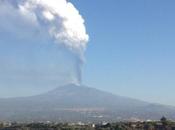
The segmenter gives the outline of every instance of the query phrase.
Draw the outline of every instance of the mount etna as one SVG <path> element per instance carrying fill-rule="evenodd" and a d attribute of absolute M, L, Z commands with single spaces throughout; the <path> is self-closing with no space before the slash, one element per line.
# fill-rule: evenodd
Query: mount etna
<path fill-rule="evenodd" d="M 11 121 L 47 121 L 72 122 L 79 121 L 88 122 L 110 121 L 129 120 L 138 119 L 142 120 L 153 119 L 160 119 L 163 115 L 171 119 L 175 119 L 175 107 L 156 104 L 119 96 L 106 92 L 92 88 L 87 87 L 73 84 L 68 85 L 62 86 L 43 94 L 35 96 L 27 97 L 10 98 L 6 99 L 0 99 L 0 120 Z"/>

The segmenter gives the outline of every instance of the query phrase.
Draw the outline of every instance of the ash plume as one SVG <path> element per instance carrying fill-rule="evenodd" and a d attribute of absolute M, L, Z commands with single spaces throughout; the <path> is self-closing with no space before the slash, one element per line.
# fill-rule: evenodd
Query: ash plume
<path fill-rule="evenodd" d="M 72 3 L 66 0 L 0 0 L 0 20 L 1 18 L 0 27 L 0 33 L 9 35 L 11 39 L 20 41 L 21 42 L 29 41 L 35 44 L 41 44 L 41 43 L 49 45 L 50 44 L 56 44 L 52 45 L 61 50 L 65 50 L 70 55 L 72 55 L 75 73 L 76 77 L 73 77 L 74 82 L 81 83 L 81 71 L 84 58 L 84 52 L 86 48 L 89 37 L 87 33 L 86 34 L 86 29 L 84 24 L 84 20 L 77 9 L 76 9 Z M 1 34 L 0 39 L 4 38 Z"/>

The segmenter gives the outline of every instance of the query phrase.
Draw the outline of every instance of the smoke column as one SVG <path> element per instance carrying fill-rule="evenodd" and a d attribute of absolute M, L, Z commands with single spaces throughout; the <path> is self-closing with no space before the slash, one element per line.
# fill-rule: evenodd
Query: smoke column
<path fill-rule="evenodd" d="M 72 54 L 75 69 L 76 77 L 74 77 L 76 81 L 75 82 L 81 83 L 81 71 L 84 57 L 84 53 L 89 37 L 87 33 L 86 34 L 86 29 L 84 24 L 84 20 L 77 9 L 75 8 L 73 4 L 65 0 L 0 0 L 0 33 L 9 35 L 9 38 L 11 35 L 11 39 L 17 39 L 23 41 L 30 41 L 36 44 L 41 43 L 52 44 L 56 45 L 50 45 L 66 50 L 71 56 Z M 1 34 L 1 38 L 3 37 Z"/>

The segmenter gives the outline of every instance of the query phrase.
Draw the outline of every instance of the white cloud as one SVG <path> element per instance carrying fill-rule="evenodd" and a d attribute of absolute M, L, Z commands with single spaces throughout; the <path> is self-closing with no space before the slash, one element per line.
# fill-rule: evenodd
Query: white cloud
<path fill-rule="evenodd" d="M 41 33 L 45 34 L 45 30 L 55 42 L 56 43 L 61 44 L 74 52 L 81 53 L 85 50 L 89 37 L 87 33 L 86 34 L 86 29 L 84 24 L 84 20 L 72 3 L 68 2 L 65 0 L 13 0 L 13 2 L 10 2 L 10 0 L 8 0 L 5 2 L 1 0 L 0 11 L 0 17 L 4 20 L 1 24 L 5 23 L 6 25 L 8 22 L 8 26 L 6 26 L 2 25 L 4 29 L 5 29 L 14 33 L 14 34 L 19 33 L 23 33 L 21 34 L 28 32 L 27 34 L 30 35 L 32 34 L 28 34 L 29 32 L 34 33 L 33 32 L 29 30 L 36 30 Z M 15 31 L 17 32 L 12 32 Z"/>

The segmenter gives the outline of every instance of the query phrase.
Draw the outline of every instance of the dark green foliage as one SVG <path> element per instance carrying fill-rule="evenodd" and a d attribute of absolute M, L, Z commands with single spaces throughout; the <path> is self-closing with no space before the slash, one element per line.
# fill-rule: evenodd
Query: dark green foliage
<path fill-rule="evenodd" d="M 13 123 L 10 125 L 4 125 L 7 124 L 3 122 L 1 123 L 0 124 L 0 130 L 175 130 L 175 122 L 168 120 L 164 117 L 159 121 L 155 121 L 139 122 L 125 122 L 109 123 L 103 124 L 105 123 L 93 124 L 85 124 L 81 123 L 76 124 L 68 123 L 32 123 L 28 124 L 22 123 Z"/>

